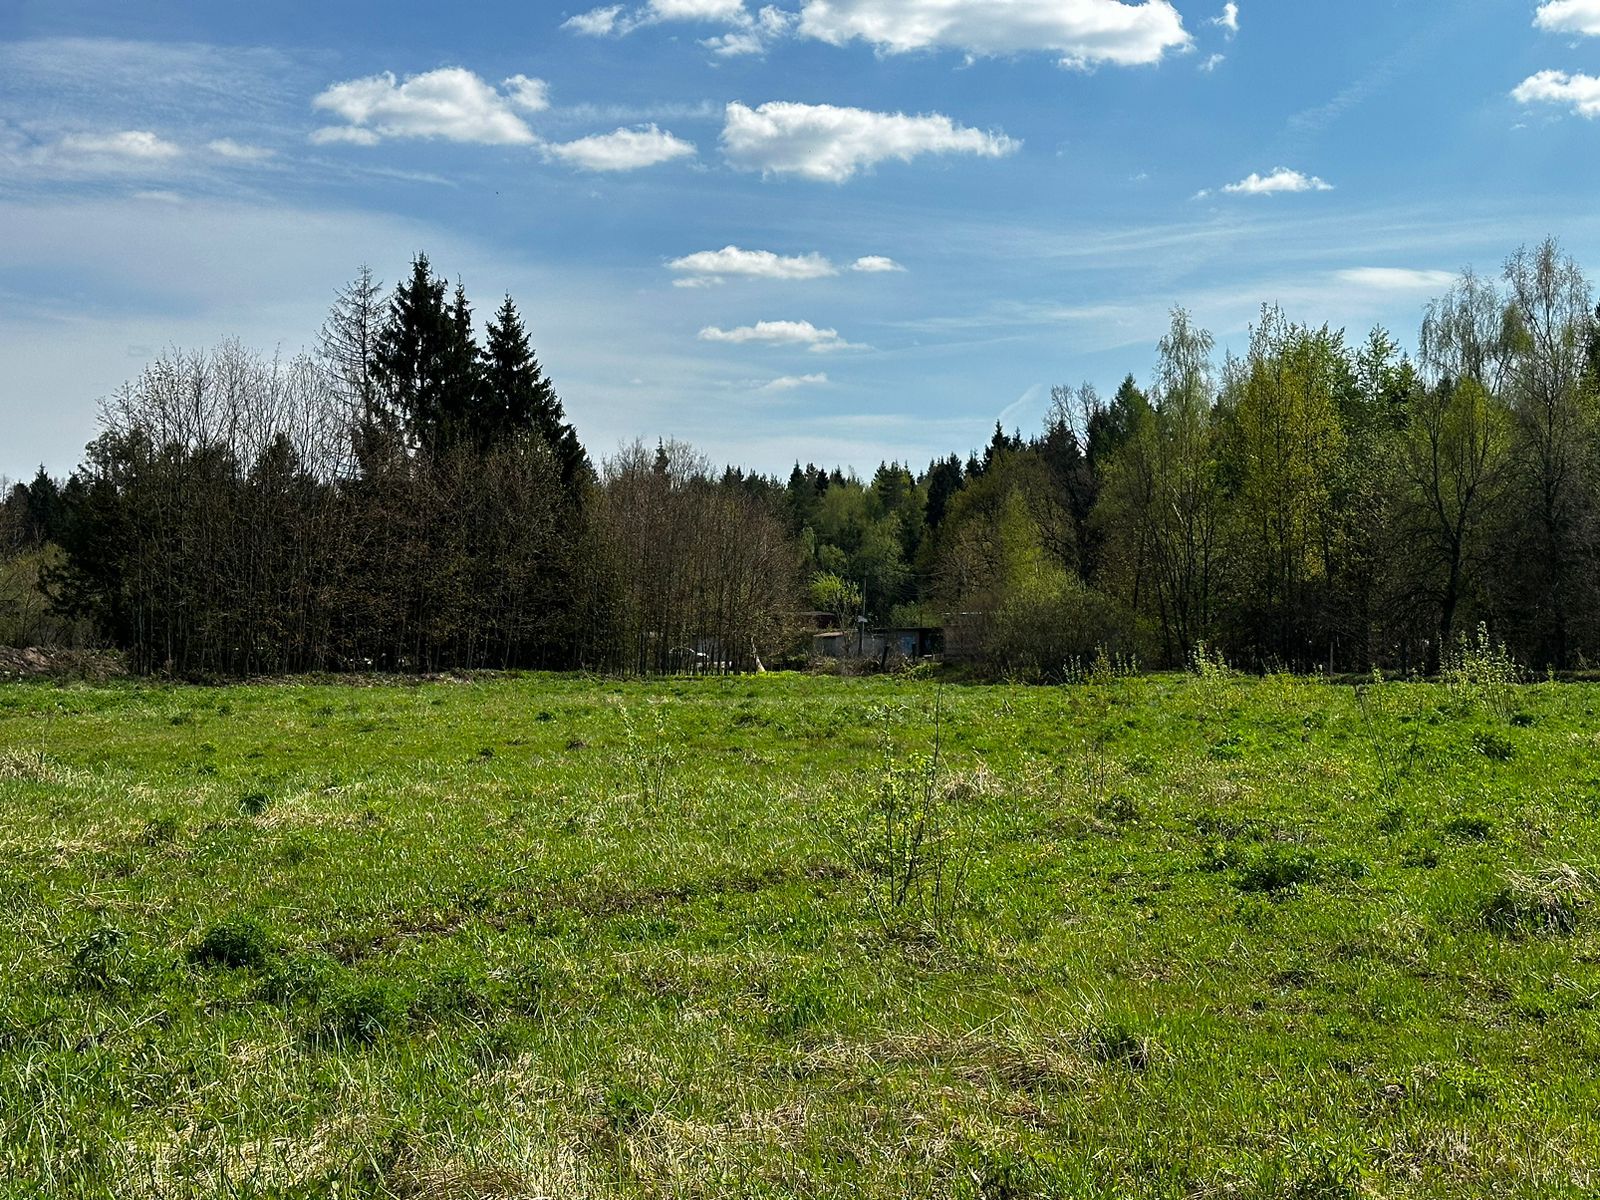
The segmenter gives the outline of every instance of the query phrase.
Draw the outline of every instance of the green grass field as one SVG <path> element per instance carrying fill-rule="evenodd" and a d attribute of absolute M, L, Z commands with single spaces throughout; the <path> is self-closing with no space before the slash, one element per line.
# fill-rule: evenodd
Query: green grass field
<path fill-rule="evenodd" d="M 400 685 L 0 686 L 0 1195 L 7 1197 L 1594 1196 L 1600 1185 L 1600 912 L 1590 910 L 1600 858 L 1600 687 L 1548 684 L 1482 693 L 1392 683 L 1370 690 L 1206 674 L 1047 690 L 787 676 L 646 684 L 536 677 Z"/>

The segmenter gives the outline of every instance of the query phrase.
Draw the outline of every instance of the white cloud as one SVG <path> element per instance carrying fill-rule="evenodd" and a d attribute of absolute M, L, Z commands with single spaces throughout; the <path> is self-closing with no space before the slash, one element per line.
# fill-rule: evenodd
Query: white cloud
<path fill-rule="evenodd" d="M 611 133 L 588 136 L 571 142 L 547 145 L 543 148 L 549 156 L 586 170 L 601 172 L 631 171 L 695 155 L 697 150 L 693 144 L 677 137 L 653 124 L 632 128 L 620 128 Z"/>
<path fill-rule="evenodd" d="M 1168 52 L 1187 49 L 1192 41 L 1177 10 L 1166 0 L 1122 3 L 1117 0 L 806 0 L 800 14 L 799 33 L 836 45 L 863 40 L 886 54 L 948 48 L 978 56 L 999 56 L 1046 51 L 1058 54 L 1064 63 L 1082 67 L 1104 62 L 1120 65 L 1157 64 Z"/>
<path fill-rule="evenodd" d="M 1574 33 L 1592 36 L 1600 36 L 1600 0 L 1551 0 L 1540 5 L 1535 16 L 1535 25 L 1540 28 L 1556 32 Z"/>
<path fill-rule="evenodd" d="M 644 28 L 668 22 L 719 23 L 729 27 L 726 32 L 702 40 L 700 44 L 720 58 L 758 55 L 765 52 L 770 42 L 790 32 L 797 19 L 797 15 L 772 5 L 765 6 L 753 15 L 745 7 L 743 0 L 650 0 L 644 6 L 630 9 L 622 5 L 613 5 L 594 9 L 568 19 L 562 27 L 582 35 L 597 37 L 622 37 Z"/>
<path fill-rule="evenodd" d="M 561 27 L 583 35 L 599 37 L 609 36 L 622 31 L 624 6 L 615 5 L 595 9 L 569 18 Z"/>
<path fill-rule="evenodd" d="M 850 267 L 852 271 L 864 273 L 880 273 L 905 272 L 905 268 L 889 257 L 873 255 L 858 258 Z"/>
<path fill-rule="evenodd" d="M 328 126 L 314 130 L 309 136 L 309 140 L 316 145 L 347 144 L 363 146 L 376 146 L 382 141 L 381 136 L 372 130 L 355 126 Z"/>
<path fill-rule="evenodd" d="M 719 58 L 764 54 L 770 43 L 790 33 L 797 19 L 796 14 L 767 5 L 753 18 L 743 15 L 734 23 L 734 27 L 724 34 L 703 40 L 701 44 Z"/>
<path fill-rule="evenodd" d="M 1221 191 L 1231 194 L 1262 195 L 1333 190 L 1332 186 L 1320 178 L 1280 166 L 1265 176 L 1258 173 L 1253 173 L 1241 181 L 1224 186 Z"/>
<path fill-rule="evenodd" d="M 210 141 L 207 148 L 213 153 L 224 158 L 241 162 L 263 161 L 274 156 L 274 151 L 261 147 L 243 143 L 227 138 Z"/>
<path fill-rule="evenodd" d="M 966 154 L 999 158 L 1017 151 L 1021 143 L 1000 134 L 957 125 L 947 116 L 932 114 L 913 116 L 829 105 L 771 102 L 754 109 L 736 101 L 728 105 L 721 146 L 734 167 L 775 175 L 797 175 L 813 180 L 840 183 L 888 158 L 907 162 L 921 154 Z"/>
<path fill-rule="evenodd" d="M 711 22 L 716 21 L 733 22 L 747 16 L 742 0 L 649 0 L 648 11 L 654 19 L 662 21 L 678 20 Z"/>
<path fill-rule="evenodd" d="M 702 277 L 736 276 L 774 280 L 808 280 L 838 275 L 838 267 L 818 253 L 796 256 L 780 256 L 770 251 L 751 251 L 730 245 L 715 251 L 702 251 L 673 260 L 667 264 L 669 269 Z"/>
<path fill-rule="evenodd" d="M 1545 103 L 1569 106 L 1575 114 L 1592 119 L 1600 116 L 1600 78 L 1579 73 L 1569 74 L 1560 71 L 1548 70 L 1533 75 L 1517 86 L 1510 95 L 1521 104 Z"/>
<path fill-rule="evenodd" d="M 1211 23 L 1226 30 L 1230 36 L 1237 34 L 1240 28 L 1238 5 L 1230 0 L 1224 7 L 1222 14 L 1212 19 Z"/>
<path fill-rule="evenodd" d="M 839 350 L 865 348 L 845 341 L 834 328 L 822 329 L 807 321 L 759 321 L 755 325 L 738 327 L 726 330 L 712 325 L 703 329 L 697 335 L 701 341 L 741 345 L 746 344 L 759 344 L 775 346 L 804 346 L 814 354 Z"/>
<path fill-rule="evenodd" d="M 1202 73 L 1209 73 L 1214 72 L 1222 63 L 1226 61 L 1226 55 L 1219 53 L 1212 55 L 1201 63 L 1198 68 Z"/>
<path fill-rule="evenodd" d="M 466 143 L 530 145 L 538 140 L 514 109 L 533 111 L 548 104 L 547 90 L 541 82 L 519 75 L 507 80 L 504 94 L 465 68 L 448 67 L 409 77 L 402 83 L 390 72 L 335 84 L 313 99 L 313 107 L 341 117 L 347 124 L 316 130 L 312 139 L 319 143 L 342 141 L 370 145 L 382 138 L 437 138 Z"/>
<path fill-rule="evenodd" d="M 61 151 L 75 155 L 118 158 L 135 161 L 152 162 L 169 160 L 179 157 L 183 152 L 181 148 L 151 132 L 130 130 L 107 134 L 70 134 L 62 138 L 57 145 Z"/>
<path fill-rule="evenodd" d="M 792 375 L 779 377 L 760 386 L 757 390 L 770 393 L 790 391 L 806 387 L 825 386 L 830 383 L 829 376 L 825 373 L 816 373 L 796 376 Z"/>
<path fill-rule="evenodd" d="M 503 85 L 508 101 L 514 106 L 526 112 L 535 113 L 544 111 L 550 108 L 549 84 L 545 81 L 519 74 L 506 79 Z"/>
<path fill-rule="evenodd" d="M 1420 292 L 1444 290 L 1451 286 L 1456 277 L 1450 271 L 1379 267 L 1364 267 L 1338 271 L 1337 278 L 1342 282 L 1370 290 L 1384 292 Z"/>

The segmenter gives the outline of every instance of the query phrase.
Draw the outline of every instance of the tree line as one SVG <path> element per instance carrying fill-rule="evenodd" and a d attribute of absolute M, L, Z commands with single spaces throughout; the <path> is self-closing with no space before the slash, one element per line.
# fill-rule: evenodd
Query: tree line
<path fill-rule="evenodd" d="M 229 342 L 207 353 L 167 353 L 103 404 L 103 430 L 71 477 L 15 485 L 0 506 L 0 639 L 98 636 L 126 650 L 137 669 L 188 675 L 512 667 L 630 671 L 743 670 L 801 655 L 815 622 L 943 627 L 950 649 L 1014 677 L 1051 678 L 1101 651 L 1156 667 L 1180 665 L 1202 644 L 1258 668 L 1433 671 L 1463 632 L 1484 623 L 1529 665 L 1584 668 L 1600 657 L 1600 316 L 1580 267 L 1550 239 L 1512 254 L 1497 279 L 1466 272 L 1425 310 L 1414 358 L 1381 328 L 1359 342 L 1264 307 L 1242 355 L 1218 358 L 1212 335 L 1176 309 L 1146 387 L 1130 375 L 1109 399 L 1090 386 L 1055 388 L 1045 426 L 1028 437 L 999 428 L 983 450 L 936 460 L 920 471 L 888 461 L 869 479 L 797 463 L 787 479 L 712 465 L 684 444 L 632 445 L 595 466 L 578 439 L 509 295 L 479 331 L 470 302 L 420 255 L 388 294 L 365 268 L 337 297 L 314 351 L 284 362 Z"/>

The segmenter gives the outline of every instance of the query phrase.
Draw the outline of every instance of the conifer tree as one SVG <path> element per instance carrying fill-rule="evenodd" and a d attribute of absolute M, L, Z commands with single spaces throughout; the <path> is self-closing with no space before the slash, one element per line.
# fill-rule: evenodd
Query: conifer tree
<path fill-rule="evenodd" d="M 589 469 L 588 460 L 550 380 L 546 377 L 532 349 L 531 342 L 514 302 L 508 294 L 487 327 L 482 359 L 484 394 L 482 404 L 483 426 L 493 443 L 534 432 L 548 442 L 560 465 L 563 484 L 570 490 Z"/>

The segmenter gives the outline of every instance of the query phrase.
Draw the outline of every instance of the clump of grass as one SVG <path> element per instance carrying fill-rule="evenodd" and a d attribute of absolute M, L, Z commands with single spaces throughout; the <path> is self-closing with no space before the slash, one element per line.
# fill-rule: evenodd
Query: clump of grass
<path fill-rule="evenodd" d="M 1313 849 L 1299 844 L 1275 841 L 1259 845 L 1240 846 L 1216 845 L 1207 848 L 1202 864 L 1207 870 L 1231 872 L 1233 885 L 1242 892 L 1275 895 L 1290 893 L 1304 885 L 1335 879 L 1356 879 L 1366 874 L 1366 863 L 1353 857 L 1320 855 Z"/>
<path fill-rule="evenodd" d="M 182 823 L 176 815 L 165 814 L 149 820 L 141 831 L 140 842 L 147 847 L 156 847 L 172 843 L 177 840 L 182 830 Z"/>
<path fill-rule="evenodd" d="M 239 802 L 241 810 L 246 814 L 252 816 L 257 816 L 266 811 L 272 802 L 271 797 L 265 791 L 257 790 L 251 790 L 242 795 Z"/>
<path fill-rule="evenodd" d="M 189 952 L 189 961 L 197 965 L 222 967 L 232 969 L 261 968 L 275 952 L 275 945 L 267 930 L 252 918 L 245 916 L 233 916 L 211 926 Z"/>
<path fill-rule="evenodd" d="M 1444 832 L 1447 837 L 1463 841 L 1487 841 L 1494 833 L 1494 820 L 1485 813 L 1465 813 L 1452 817 L 1444 823 Z"/>
<path fill-rule="evenodd" d="M 440 971 L 425 982 L 411 1005 L 410 1011 L 413 1018 L 439 1023 L 458 1017 L 482 1017 L 498 1007 L 498 988 L 495 981 L 461 966 L 451 966 Z"/>
<path fill-rule="evenodd" d="M 1147 1070 L 1151 1063 L 1154 1046 L 1152 1039 L 1135 1033 L 1120 1021 L 1089 1026 L 1082 1034 L 1080 1040 L 1084 1052 L 1095 1061 L 1105 1064 L 1125 1067 L 1137 1071 Z"/>
<path fill-rule="evenodd" d="M 111 926 L 102 926 L 89 932 L 76 942 L 68 959 L 68 978 L 73 986 L 82 990 L 113 992 L 137 988 L 148 982 L 151 972 L 150 964 L 138 955 L 125 931 Z"/>
<path fill-rule="evenodd" d="M 286 1006 L 299 1002 L 314 1003 L 327 991 L 338 969 L 331 959 L 321 955 L 304 953 L 290 953 L 274 956 L 267 961 L 259 991 L 260 997 L 269 1003 Z"/>
<path fill-rule="evenodd" d="M 828 1005 L 828 990 L 819 979 L 803 977 L 784 981 L 772 990 L 768 998 L 769 1013 L 766 1024 L 769 1035 L 778 1039 L 788 1038 L 819 1022 L 826 1016 Z"/>
<path fill-rule="evenodd" d="M 1509 762 L 1515 757 L 1516 749 L 1514 743 L 1503 734 L 1488 730 L 1475 732 L 1472 739 L 1474 749 L 1484 757 L 1497 762 Z"/>
<path fill-rule="evenodd" d="M 1511 874 L 1500 888 L 1483 903 L 1482 912 L 1485 923 L 1495 931 L 1509 936 L 1570 935 L 1576 932 L 1582 911 L 1593 901 L 1596 889 L 1595 873 L 1563 864 L 1532 874 Z"/>
<path fill-rule="evenodd" d="M 396 985 L 384 979 L 357 976 L 340 980 L 323 999 L 319 1033 L 340 1042 L 368 1045 L 404 1024 L 411 1007 L 404 992 Z"/>

